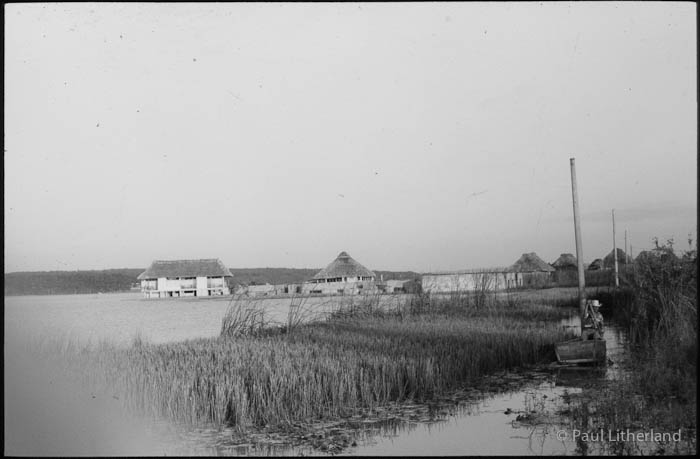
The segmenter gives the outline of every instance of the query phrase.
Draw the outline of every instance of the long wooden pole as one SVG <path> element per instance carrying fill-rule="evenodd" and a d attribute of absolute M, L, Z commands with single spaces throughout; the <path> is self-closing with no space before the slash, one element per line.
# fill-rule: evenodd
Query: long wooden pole
<path fill-rule="evenodd" d="M 612 213 L 613 235 L 613 250 L 614 264 L 615 284 L 615 288 L 619 287 L 619 281 L 618 260 L 616 248 L 616 243 L 615 220 L 615 216 L 614 209 L 612 209 Z"/>
<path fill-rule="evenodd" d="M 574 219 L 576 251 L 578 274 L 578 292 L 580 312 L 581 322 L 581 332 L 583 333 L 584 320 L 585 314 L 585 279 L 582 247 L 580 221 L 578 203 L 577 185 L 575 167 L 575 158 L 570 158 L 572 193 Z"/>
<path fill-rule="evenodd" d="M 632 253 L 633 253 L 633 247 L 631 241 L 631 236 L 630 239 L 630 247 L 629 245 L 630 251 L 630 262 L 632 263 L 632 267 L 633 273 L 637 274 L 636 273 L 636 270 L 634 261 Z"/>

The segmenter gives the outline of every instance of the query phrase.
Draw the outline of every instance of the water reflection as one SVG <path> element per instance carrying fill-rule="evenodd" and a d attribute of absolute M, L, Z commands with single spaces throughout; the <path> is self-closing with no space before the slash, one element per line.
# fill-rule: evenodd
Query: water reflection
<path fill-rule="evenodd" d="M 459 409 L 443 421 L 426 425 L 417 423 L 394 427 L 391 439 L 385 436 L 370 438 L 346 454 L 375 455 L 516 455 L 570 454 L 575 448 L 575 443 L 557 440 L 553 433 L 560 429 L 560 418 L 546 417 L 540 413 L 555 411 L 557 398 L 567 393 L 581 391 L 557 386 L 551 380 L 514 392 L 490 395 L 478 402 L 460 404 Z"/>
<path fill-rule="evenodd" d="M 313 447 L 295 438 L 285 439 L 268 434 L 252 434 L 243 439 L 230 429 L 193 429 L 182 426 L 179 433 L 180 443 L 189 445 L 192 454 L 265 456 L 272 455 L 497 455 L 517 455 L 572 454 L 577 446 L 573 441 L 559 440 L 555 434 L 565 426 L 566 421 L 555 414 L 560 407 L 560 400 L 570 394 L 581 393 L 581 388 L 559 386 L 551 375 L 545 380 L 531 380 L 518 390 L 499 393 L 482 394 L 479 399 L 460 401 L 453 405 L 431 410 L 427 405 L 406 405 L 400 419 L 368 420 L 340 423 L 341 427 L 325 430 L 329 437 L 333 431 L 342 431 L 351 435 L 352 444 L 345 448 L 333 447 L 324 450 Z M 432 413 L 430 420 L 425 420 L 426 413 Z"/>

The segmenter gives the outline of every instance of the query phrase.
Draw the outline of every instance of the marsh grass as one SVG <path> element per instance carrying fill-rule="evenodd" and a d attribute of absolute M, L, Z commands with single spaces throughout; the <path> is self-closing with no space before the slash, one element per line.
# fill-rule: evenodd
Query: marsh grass
<path fill-rule="evenodd" d="M 260 334 L 268 328 L 270 324 L 266 319 L 262 301 L 258 298 L 239 295 L 232 298 L 222 320 L 221 335 L 230 337 L 242 335 L 248 336 L 252 336 Z"/>
<path fill-rule="evenodd" d="M 301 325 L 312 321 L 319 320 L 322 316 L 322 311 L 318 310 L 318 306 L 309 304 L 309 295 L 294 295 L 291 299 L 285 327 L 285 331 L 292 333 Z"/>
<path fill-rule="evenodd" d="M 606 385 L 572 396 L 567 411 L 567 416 L 572 420 L 574 428 L 583 432 L 597 432 L 601 429 L 605 432 L 636 432 L 647 433 L 651 431 L 671 433 L 681 430 L 681 441 L 668 444 L 651 442 L 650 444 L 638 443 L 632 440 L 603 441 L 598 444 L 590 445 L 583 442 L 578 445 L 578 452 L 584 455 L 588 453 L 611 455 L 694 455 L 697 449 L 697 438 L 696 423 L 697 409 L 696 404 L 674 398 L 669 398 L 660 402 L 649 398 L 638 388 L 638 374 L 630 374 L 612 384 Z"/>
<path fill-rule="evenodd" d="M 685 253 L 682 258 L 674 256 L 672 246 L 660 246 L 655 256 L 638 259 L 635 263 L 633 274 L 624 288 L 601 290 L 598 295 L 607 311 L 621 325 L 627 328 L 631 345 L 630 364 L 624 378 L 581 401 L 573 412 L 573 420 L 580 429 L 640 430 L 675 431 L 683 429 L 683 443 L 675 445 L 659 445 L 653 453 L 668 454 L 693 454 L 696 450 L 697 430 L 697 262 L 694 254 Z M 609 445 L 614 453 L 631 454 L 649 453 L 639 450 L 637 446 L 628 442 Z"/>
<path fill-rule="evenodd" d="M 60 351 L 74 367 L 89 373 L 92 383 L 107 386 L 132 409 L 140 413 L 195 425 L 206 424 L 229 426 L 242 431 L 251 426 L 289 427 L 297 422 L 343 417 L 392 402 L 423 400 L 469 383 L 490 372 L 553 359 L 553 343 L 569 337 L 555 322 L 544 320 L 559 317 L 561 310 L 543 305 L 536 309 L 494 305 L 477 308 L 456 308 L 449 300 L 420 297 L 401 302 L 401 297 L 380 300 L 379 296 L 367 295 L 344 300 L 327 319 L 309 322 L 302 320 L 304 299 L 297 300 L 297 312 L 291 312 L 285 328 L 266 328 L 260 303 L 245 299 L 233 303 L 223 319 L 221 337 L 155 345 L 137 337 L 127 349 L 103 342 L 89 348 L 72 347 Z"/>

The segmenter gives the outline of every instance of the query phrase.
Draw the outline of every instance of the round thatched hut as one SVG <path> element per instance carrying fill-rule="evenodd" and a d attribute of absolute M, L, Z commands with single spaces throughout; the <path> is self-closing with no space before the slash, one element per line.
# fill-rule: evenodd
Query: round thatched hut
<path fill-rule="evenodd" d="M 312 279 L 307 282 L 310 284 L 309 291 L 312 293 L 355 293 L 358 291 L 365 291 L 369 288 L 372 289 L 376 287 L 375 283 L 376 277 L 374 273 L 352 258 L 347 252 L 343 251 L 338 255 L 336 259 L 325 268 L 318 272 Z"/>
<path fill-rule="evenodd" d="M 570 253 L 562 253 L 551 265 L 557 270 L 577 270 L 578 266 L 576 257 Z"/>
<path fill-rule="evenodd" d="M 587 269 L 591 271 L 595 271 L 603 269 L 603 260 L 600 258 L 593 260 L 590 264 Z"/>

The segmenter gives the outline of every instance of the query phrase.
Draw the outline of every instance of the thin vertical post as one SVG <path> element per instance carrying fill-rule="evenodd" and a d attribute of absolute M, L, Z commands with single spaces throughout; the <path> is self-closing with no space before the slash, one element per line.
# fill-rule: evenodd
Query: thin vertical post
<path fill-rule="evenodd" d="M 630 238 L 630 261 L 631 259 L 633 273 L 636 275 L 636 269 L 633 257 L 633 248 L 631 240 L 631 236 Z"/>
<path fill-rule="evenodd" d="M 613 235 L 613 250 L 614 264 L 615 284 L 615 288 L 619 287 L 619 281 L 618 260 L 616 248 L 616 243 L 615 220 L 615 216 L 614 209 L 612 209 L 612 213 Z"/>
<path fill-rule="evenodd" d="M 633 257 L 632 252 L 633 254 L 633 248 L 631 240 L 631 233 L 629 236 L 629 247 L 630 251 L 629 256 L 631 261 L 633 262 Z"/>
<path fill-rule="evenodd" d="M 581 322 L 581 332 L 583 333 L 584 320 L 585 314 L 585 279 L 582 247 L 580 222 L 578 202 L 577 185 L 575 167 L 575 158 L 570 158 L 572 193 L 574 221 L 576 252 L 578 273 L 578 292 L 580 312 Z"/>
<path fill-rule="evenodd" d="M 629 276 L 630 270 L 629 271 L 630 263 L 630 254 L 627 250 L 627 228 L 625 228 L 625 276 Z"/>

